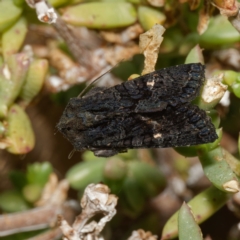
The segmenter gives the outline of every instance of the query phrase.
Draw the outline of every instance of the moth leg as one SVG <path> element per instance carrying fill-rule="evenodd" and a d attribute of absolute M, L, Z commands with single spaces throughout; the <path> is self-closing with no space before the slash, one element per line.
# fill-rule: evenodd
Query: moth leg
<path fill-rule="evenodd" d="M 93 152 L 95 156 L 100 157 L 110 157 L 115 155 L 119 153 L 126 152 L 127 152 L 127 149 L 123 149 L 119 150 L 115 149 L 104 149 L 94 150 L 92 149 Z"/>

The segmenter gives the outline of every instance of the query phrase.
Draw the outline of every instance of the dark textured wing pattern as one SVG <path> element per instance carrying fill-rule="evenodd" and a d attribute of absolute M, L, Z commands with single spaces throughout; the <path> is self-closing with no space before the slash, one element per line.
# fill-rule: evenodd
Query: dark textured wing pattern
<path fill-rule="evenodd" d="M 186 64 L 173 67 L 165 68 L 109 88 L 90 94 L 82 98 L 74 98 L 70 100 L 57 127 L 72 144 L 76 150 L 90 149 L 94 151 L 96 155 L 109 156 L 124 151 L 129 148 L 145 148 L 168 147 L 186 146 L 206 143 L 214 141 L 217 137 L 214 126 L 209 118 L 204 111 L 195 106 L 189 104 L 199 93 L 200 88 L 204 81 L 204 66 L 199 63 L 196 64 Z"/>
<path fill-rule="evenodd" d="M 77 117 L 80 129 L 85 129 L 93 125 L 98 124 L 111 117 L 119 114 L 124 115 L 131 113 L 155 112 L 165 109 L 168 104 L 176 105 L 180 103 L 189 102 L 193 100 L 199 93 L 200 88 L 204 81 L 204 66 L 200 64 L 190 64 L 180 65 L 159 70 L 156 71 L 137 78 L 98 92 L 88 97 L 78 98 L 71 98 L 63 114 L 62 120 L 66 123 L 72 121 L 73 125 Z"/>
<path fill-rule="evenodd" d="M 210 142 L 215 140 L 217 136 L 216 137 L 215 129 L 211 122 L 211 120 L 204 111 L 195 106 L 188 104 L 186 104 L 178 108 L 169 105 L 164 111 L 145 114 L 130 114 L 125 117 L 116 117 L 108 120 L 106 124 L 99 125 L 94 128 L 90 128 L 73 135 L 72 141 L 76 150 L 80 150 L 85 148 L 94 149 L 111 149 L 142 148 L 174 147 L 195 145 Z M 73 129 L 74 133 L 77 129 Z"/>

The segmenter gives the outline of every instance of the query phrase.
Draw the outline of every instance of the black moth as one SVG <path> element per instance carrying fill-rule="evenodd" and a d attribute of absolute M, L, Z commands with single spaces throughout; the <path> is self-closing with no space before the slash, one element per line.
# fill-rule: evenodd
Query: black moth
<path fill-rule="evenodd" d="M 116 154 L 120 152 L 124 152 L 128 149 L 145 148 L 158 148 L 186 146 L 194 145 L 212 142 L 218 138 L 211 120 L 204 111 L 189 103 L 198 96 L 200 88 L 203 84 L 205 79 L 204 72 L 205 66 L 199 63 L 192 64 L 184 64 L 158 70 L 137 78 L 112 87 L 103 89 L 94 88 L 82 98 L 71 98 L 57 126 L 58 130 L 71 142 L 75 150 L 80 151 L 86 149 L 93 151 L 96 156 L 108 157 Z"/>

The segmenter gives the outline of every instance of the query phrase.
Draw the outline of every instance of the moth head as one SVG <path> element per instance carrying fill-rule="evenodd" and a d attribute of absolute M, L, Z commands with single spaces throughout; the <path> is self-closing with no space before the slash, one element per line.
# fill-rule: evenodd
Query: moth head
<path fill-rule="evenodd" d="M 80 132 L 91 126 L 93 122 L 92 121 L 93 115 L 89 112 L 82 112 L 77 110 L 79 109 L 71 107 L 71 103 L 69 103 L 62 115 L 58 124 L 57 125 L 58 130 L 65 135 L 68 139 L 73 137 Z"/>
<path fill-rule="evenodd" d="M 76 126 L 74 122 L 75 122 L 75 114 L 73 108 L 72 108 L 69 103 L 68 105 L 64 111 L 60 119 L 60 120 L 57 125 L 58 130 L 66 137 L 69 138 L 71 134 L 75 133 L 74 132 L 74 129 Z"/>
<path fill-rule="evenodd" d="M 70 138 L 73 133 L 74 133 L 74 129 L 72 124 L 70 120 L 69 122 L 68 119 L 67 119 L 63 116 L 62 116 L 58 124 L 57 123 L 57 128 L 65 137 Z"/>

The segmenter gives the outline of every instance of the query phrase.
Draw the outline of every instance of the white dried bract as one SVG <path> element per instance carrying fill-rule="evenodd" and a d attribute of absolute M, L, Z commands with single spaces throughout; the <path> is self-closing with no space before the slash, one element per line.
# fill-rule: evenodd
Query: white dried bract
<path fill-rule="evenodd" d="M 120 32 L 110 31 L 101 31 L 100 33 L 103 38 L 107 41 L 113 43 L 124 44 L 128 43 L 132 40 L 137 38 L 143 31 L 143 29 L 139 23 L 137 23 L 127 28 Z"/>
<path fill-rule="evenodd" d="M 31 7 L 36 9 L 37 16 L 40 21 L 42 22 L 52 24 L 50 23 L 55 23 L 57 19 L 57 15 L 54 10 L 54 9 L 48 6 L 45 0 L 38 1 L 32 0 L 26 0 L 27 4 Z"/>
<path fill-rule="evenodd" d="M 239 190 L 239 185 L 238 181 L 234 180 L 230 180 L 232 181 L 229 181 L 223 184 L 223 188 L 228 192 L 235 193 L 239 192 L 240 188 Z"/>
<path fill-rule="evenodd" d="M 230 92 L 227 90 L 222 98 L 219 103 L 223 106 L 225 107 L 229 107 L 230 103 Z"/>
<path fill-rule="evenodd" d="M 155 24 L 151 29 L 144 33 L 140 35 L 140 39 L 139 43 L 140 51 L 144 54 L 145 58 L 144 64 L 144 68 L 142 72 L 142 75 L 155 71 L 155 65 L 157 61 L 159 52 L 160 46 L 163 40 L 162 36 L 165 31 L 165 29 L 163 26 L 159 24 Z"/>
<path fill-rule="evenodd" d="M 51 23 L 55 23 L 57 19 L 57 15 L 54 10 L 53 8 L 49 8 L 45 2 L 39 2 L 35 4 L 35 6 L 38 18 L 40 21 L 51 24 Z"/>
<path fill-rule="evenodd" d="M 2 70 L 3 76 L 8 80 L 12 79 L 11 78 L 11 73 L 7 64 L 4 64 Z"/>
<path fill-rule="evenodd" d="M 207 79 L 207 80 L 204 86 L 202 94 L 202 98 L 204 102 L 210 104 L 214 105 L 219 102 L 219 101 L 223 96 L 228 87 L 226 85 L 222 84 L 223 76 L 224 76 L 222 72 L 221 74 L 214 76 L 211 78 Z"/>
<path fill-rule="evenodd" d="M 69 188 L 69 184 L 67 180 L 62 180 L 59 182 L 58 183 L 58 179 L 55 173 L 52 173 L 49 177 L 49 179 L 42 192 L 41 199 L 40 197 L 39 201 L 35 203 L 36 206 L 40 206 L 51 205 L 58 206 L 62 205 L 65 201 L 67 197 L 67 193 Z"/>
<path fill-rule="evenodd" d="M 63 219 L 63 217 L 59 215 L 58 218 L 58 222 L 59 222 L 58 224 L 63 233 L 64 236 L 68 236 L 67 237 L 63 237 L 63 240 L 79 240 L 79 239 L 77 231 L 74 231 L 71 226 L 67 223 L 67 221 Z"/>
<path fill-rule="evenodd" d="M 203 2 L 205 3 L 204 4 L 202 8 L 199 13 L 199 18 L 198 25 L 197 29 L 199 34 L 201 35 L 202 34 L 207 30 L 210 18 L 214 9 L 213 5 L 211 4 L 211 0 L 207 0 Z"/>
<path fill-rule="evenodd" d="M 239 10 L 239 5 L 237 0 L 231 0 L 229 1 L 223 1 L 224 5 L 220 4 L 220 7 L 217 3 L 216 5 L 212 0 L 211 4 L 217 8 L 219 9 L 221 15 L 227 16 L 228 17 L 232 17 L 236 16 Z"/>
<path fill-rule="evenodd" d="M 127 239 L 130 240 L 156 240 L 157 238 L 157 236 L 153 235 L 152 234 L 152 233 L 148 231 L 148 232 L 143 231 L 145 230 L 140 229 L 139 230 L 133 231 L 131 236 Z"/>
<path fill-rule="evenodd" d="M 117 197 L 110 193 L 110 189 L 106 185 L 102 184 L 91 184 L 86 187 L 83 197 L 81 201 L 82 212 L 76 219 L 71 228 L 63 218 L 59 217 L 59 225 L 64 235 L 64 239 L 69 240 L 81 239 L 88 240 L 100 240 L 104 238 L 100 234 L 107 222 L 111 220 L 116 213 Z M 94 216 L 102 212 L 103 216 L 99 222 L 92 221 L 87 224 L 88 220 Z"/>

